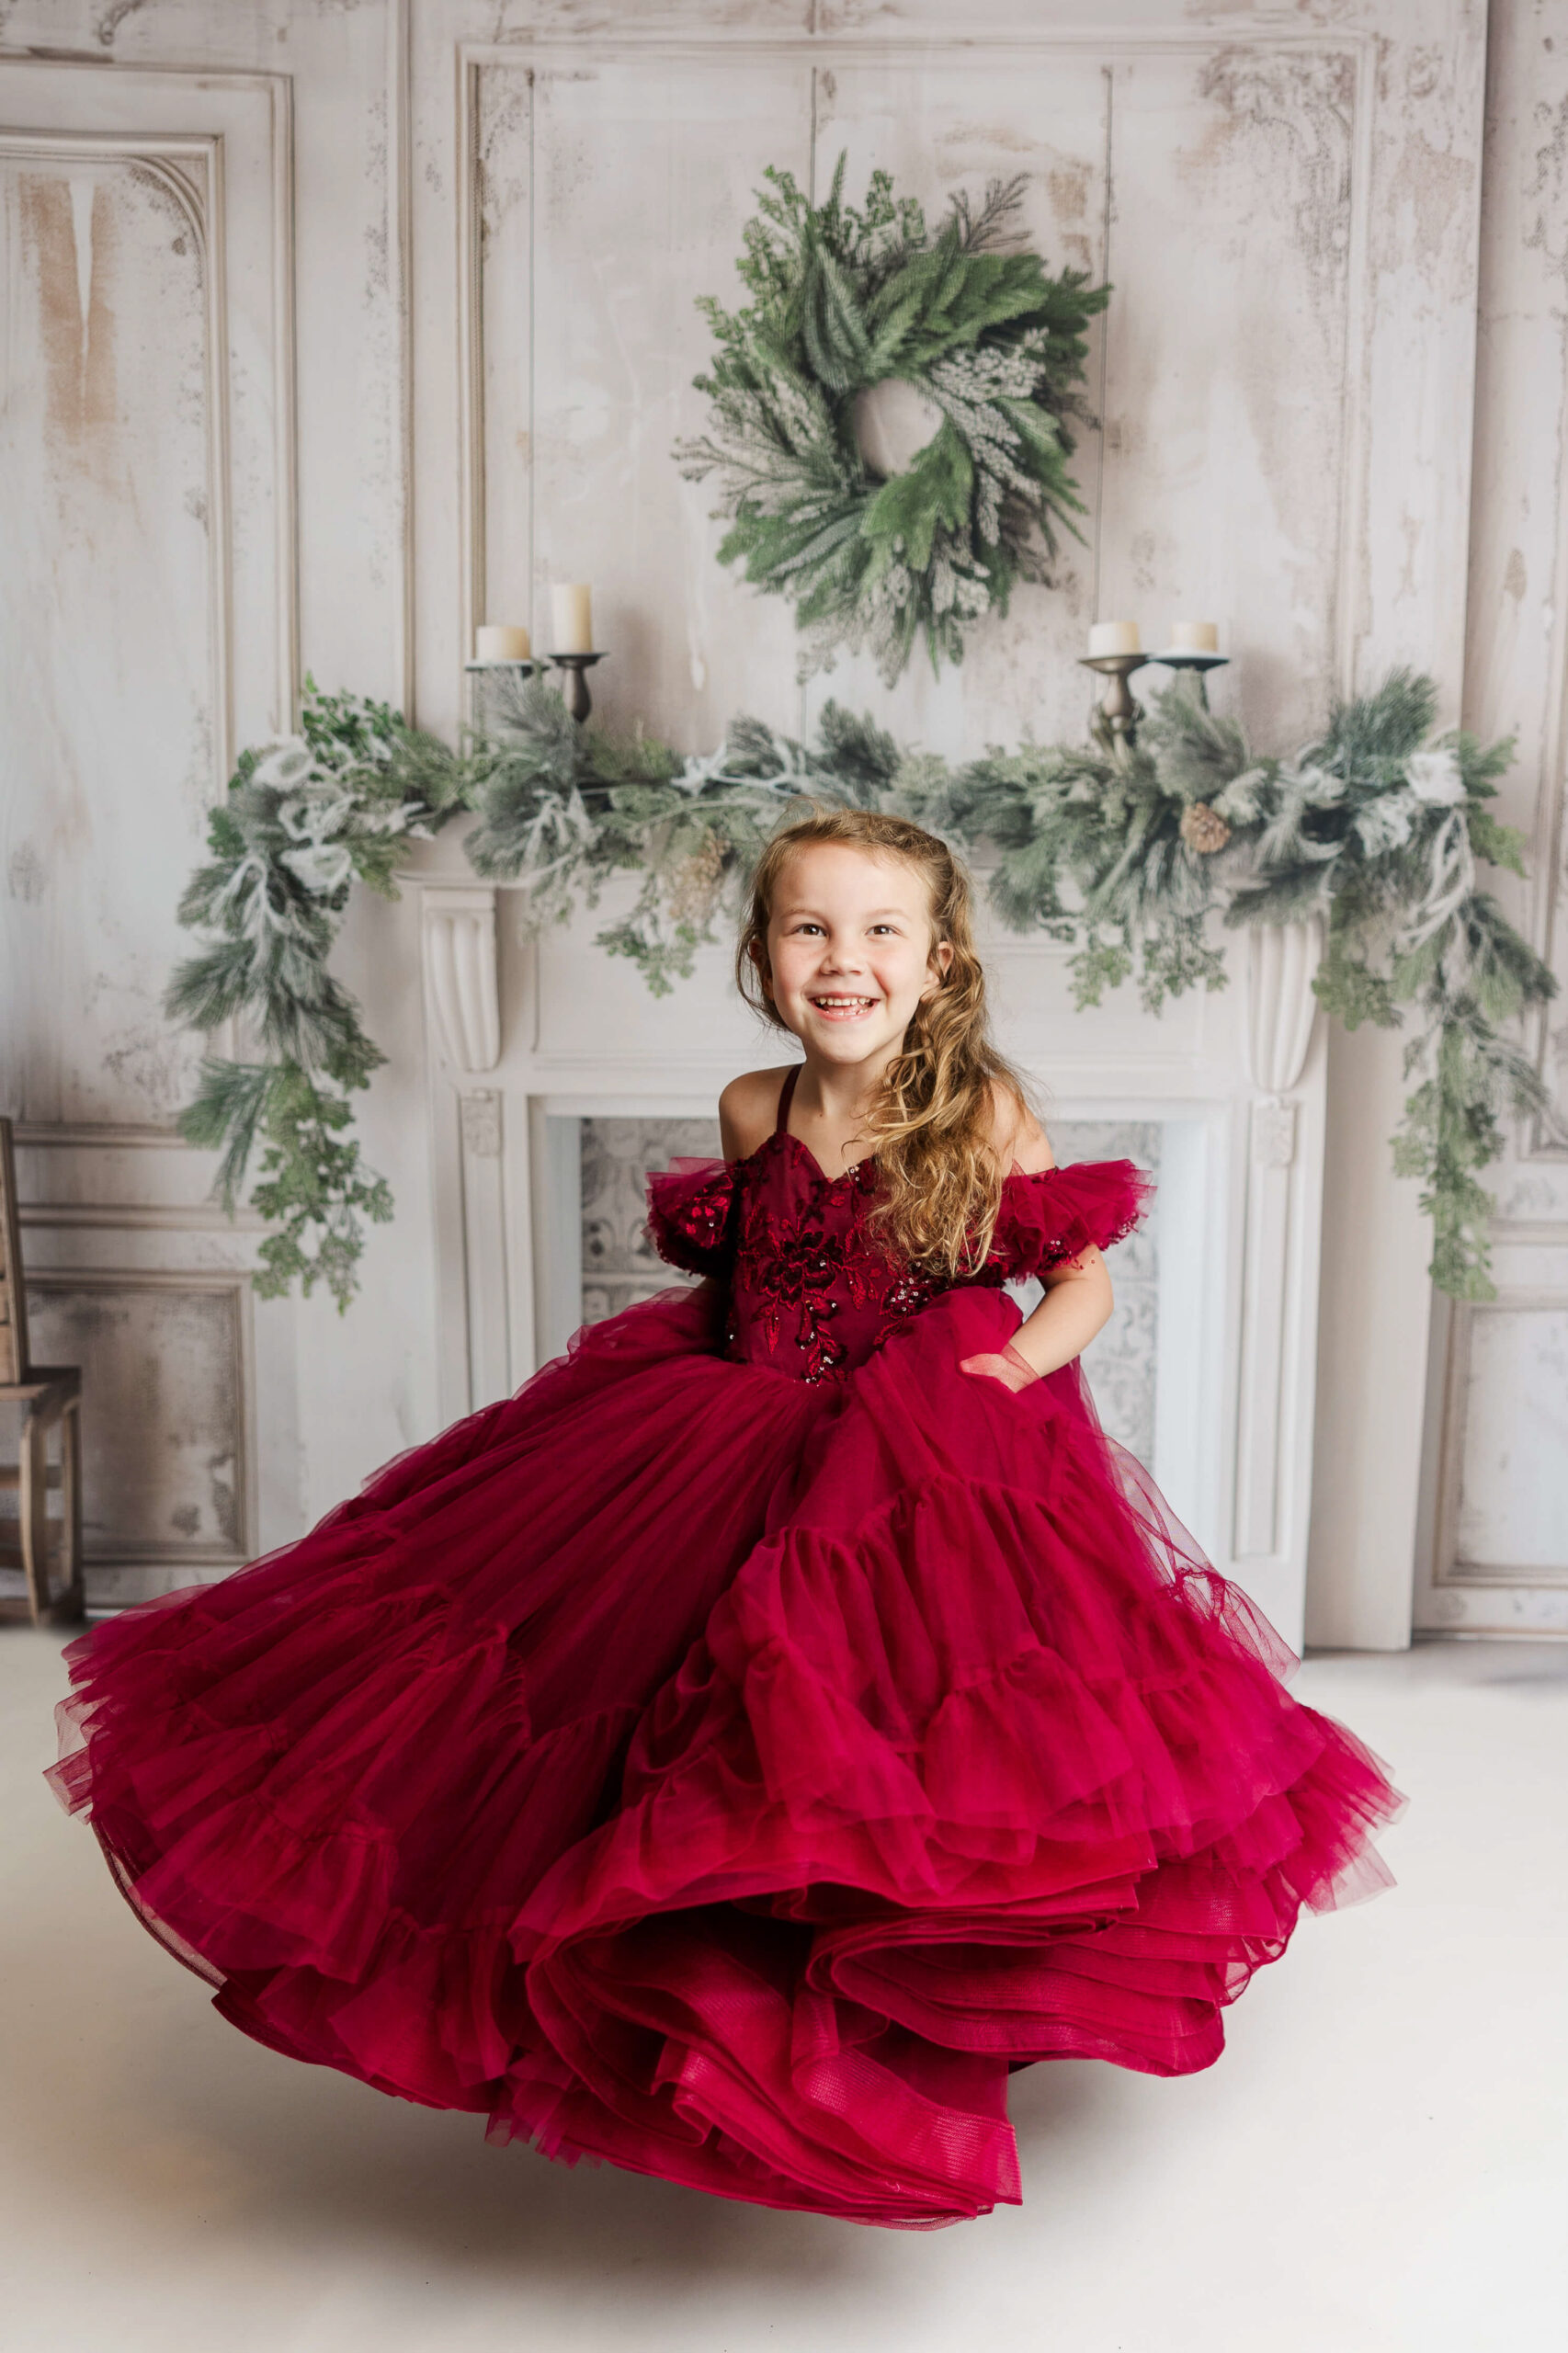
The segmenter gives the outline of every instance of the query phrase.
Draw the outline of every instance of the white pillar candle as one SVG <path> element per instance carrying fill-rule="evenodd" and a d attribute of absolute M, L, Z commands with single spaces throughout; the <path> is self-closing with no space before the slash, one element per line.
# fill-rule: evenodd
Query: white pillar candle
<path fill-rule="evenodd" d="M 475 631 L 475 660 L 482 662 L 517 662 L 529 660 L 531 649 L 528 631 L 524 627 L 506 625 L 480 625 Z"/>
<path fill-rule="evenodd" d="M 1218 624 L 1210 620 L 1176 620 L 1172 623 L 1171 650 L 1200 654 L 1217 654 L 1219 650 L 1219 636 Z"/>
<path fill-rule="evenodd" d="M 1104 621 L 1092 624 L 1089 635 L 1089 654 L 1091 657 L 1123 654 L 1136 654 L 1142 652 L 1139 625 L 1132 621 Z"/>
<path fill-rule="evenodd" d="M 552 643 L 550 650 L 555 654 L 585 654 L 594 651 L 591 617 L 591 593 L 589 585 L 558 585 L 551 587 Z"/>

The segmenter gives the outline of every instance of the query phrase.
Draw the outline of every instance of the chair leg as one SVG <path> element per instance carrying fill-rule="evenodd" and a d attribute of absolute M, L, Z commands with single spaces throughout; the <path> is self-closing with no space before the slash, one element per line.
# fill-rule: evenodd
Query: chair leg
<path fill-rule="evenodd" d="M 50 1606 L 48 1494 L 47 1421 L 30 1407 L 25 1416 L 21 1433 L 18 1498 L 19 1538 L 32 1622 L 40 1625 Z"/>
<path fill-rule="evenodd" d="M 61 1418 L 61 1455 L 62 1518 L 60 1540 L 60 1559 L 63 1589 L 55 1607 L 55 1617 L 79 1620 L 85 1617 L 85 1581 L 83 1542 L 83 1505 L 80 1398 L 71 1398 Z"/>

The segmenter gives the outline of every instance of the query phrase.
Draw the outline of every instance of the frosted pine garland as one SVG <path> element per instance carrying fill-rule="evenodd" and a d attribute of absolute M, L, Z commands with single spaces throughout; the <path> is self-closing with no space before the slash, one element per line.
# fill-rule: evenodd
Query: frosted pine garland
<path fill-rule="evenodd" d="M 273 1292 L 322 1280 L 345 1307 L 356 1290 L 364 1222 L 392 1216 L 386 1184 L 359 1163 L 349 1098 L 383 1059 L 326 963 L 356 875 L 388 892 L 409 840 L 463 810 L 477 813 L 465 847 L 478 873 L 516 882 L 529 924 L 565 921 L 619 871 L 642 877 L 632 911 L 596 935 L 600 948 L 633 961 L 654 993 L 666 993 L 733 917 L 767 837 L 804 799 L 897 810 L 988 861 L 992 905 L 1013 929 L 1043 930 L 1069 948 L 1077 1004 L 1086 1008 L 1131 978 L 1150 1011 L 1188 989 L 1226 983 L 1213 927 L 1324 915 L 1329 942 L 1316 993 L 1346 1026 L 1413 1024 L 1406 1064 L 1413 1085 L 1393 1153 L 1397 1171 L 1419 1178 L 1434 1231 L 1433 1279 L 1454 1297 L 1486 1298 L 1489 1202 L 1477 1174 L 1500 1152 L 1505 1117 L 1552 1115 L 1542 1085 L 1510 1032 L 1517 1015 L 1553 995 L 1553 979 L 1478 881 L 1481 863 L 1523 871 L 1523 840 L 1487 809 L 1512 748 L 1432 732 L 1437 695 L 1430 680 L 1399 670 L 1374 694 L 1338 707 L 1319 741 L 1285 758 L 1254 759 L 1237 727 L 1178 686 L 1158 698 L 1130 758 L 1070 745 L 996 751 L 955 770 L 936 756 L 906 753 L 869 722 L 829 703 L 811 745 L 740 718 L 714 753 L 684 757 L 642 738 L 627 744 L 570 720 L 559 695 L 537 680 L 519 691 L 493 734 L 455 755 L 371 702 L 309 695 L 300 738 L 245 754 L 210 832 L 213 861 L 194 878 L 180 910 L 206 943 L 174 976 L 167 1006 L 185 1026 L 208 1029 L 236 1017 L 259 1041 L 256 1061 L 209 1060 L 183 1131 L 221 1154 L 217 1192 L 232 1207 L 259 1152 L 253 1203 L 271 1223 L 256 1287 Z"/>

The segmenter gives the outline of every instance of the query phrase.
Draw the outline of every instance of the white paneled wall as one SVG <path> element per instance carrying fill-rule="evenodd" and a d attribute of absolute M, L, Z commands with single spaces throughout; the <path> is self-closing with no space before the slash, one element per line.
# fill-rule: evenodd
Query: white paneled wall
<path fill-rule="evenodd" d="M 1568 280 L 1568 39 L 1552 0 L 1493 0 L 1477 382 L 1476 471 L 1466 665 L 1465 722 L 1488 736 L 1517 731 L 1519 757 L 1498 806 L 1532 843 L 1530 889 L 1500 877 L 1500 895 L 1568 987 L 1568 882 L 1564 812 L 1568 726 L 1568 356 L 1563 329 Z M 1568 1631 L 1568 1039 L 1559 998 L 1530 1040 L 1555 1112 L 1512 1137 L 1505 1164 L 1491 1176 L 1499 1208 L 1493 1230 L 1498 1298 L 1444 1316 L 1433 1387 L 1426 1539 L 1420 1550 L 1415 1622 L 1430 1631 Z"/>
<path fill-rule="evenodd" d="M 773 1051 L 727 992 L 721 949 L 666 1001 L 591 944 L 600 915 L 525 944 L 505 892 L 478 893 L 450 838 L 431 849 L 401 907 L 356 910 L 338 962 L 392 1060 L 363 1103 L 367 1155 L 393 1180 L 399 1219 L 371 1237 L 364 1298 L 341 1324 L 322 1302 L 237 1311 L 255 1236 L 202 1207 L 207 1168 L 167 1127 L 189 1075 L 155 1008 L 177 941 L 171 913 L 233 746 L 287 722 L 301 674 L 403 700 L 426 725 L 453 730 L 476 620 L 546 621 L 552 578 L 594 580 L 602 713 L 701 748 L 741 710 L 798 729 L 831 692 L 945 752 L 1081 730 L 1088 699 L 1074 656 L 1095 613 L 1134 613 L 1154 639 L 1177 610 L 1217 613 L 1235 660 L 1217 692 L 1270 747 L 1308 733 L 1334 694 L 1415 659 L 1460 709 L 1470 499 L 1484 27 L 1474 0 L 1315 0 L 1298 10 L 1131 0 L 1109 26 L 1081 0 L 987 0 L 982 8 L 668 0 L 589 11 L 568 0 L 142 2 L 15 0 L 0 25 L 6 318 L 17 393 L 6 418 L 7 746 L 6 1100 L 28 1139 L 29 1252 L 66 1330 L 106 1336 L 97 1406 L 111 1420 L 133 1363 L 169 1357 L 167 1481 L 151 1498 L 106 1469 L 97 1590 L 123 1595 L 284 1536 L 391 1452 L 527 1373 L 567 1293 L 547 1242 L 564 1173 L 552 1129 L 581 1118 L 708 1119 L 723 1078 Z M 917 667 L 890 694 L 857 662 L 801 687 L 788 613 L 717 566 L 709 491 L 679 480 L 669 445 L 702 425 L 700 292 L 733 299 L 739 233 L 767 163 L 820 185 L 843 150 L 855 183 L 881 164 L 938 214 L 952 189 L 1025 171 L 1028 228 L 1050 259 L 1110 276 L 1117 293 L 1092 346 L 1084 539 L 938 681 Z M 1292 1634 L 1301 1630 L 1315 1426 L 1314 1633 L 1394 1643 L 1407 1638 L 1427 1370 L 1426 1238 L 1413 1192 L 1387 1174 L 1398 1049 L 1306 1033 L 1304 1061 L 1271 1074 L 1248 1056 L 1246 979 L 1151 1021 L 1129 996 L 1077 1017 L 1055 947 L 999 937 L 991 943 L 1005 1037 L 1067 1120 L 1162 1122 L 1158 1429 L 1186 1469 L 1177 1505 Z M 1525 443 L 1553 422 L 1519 386 L 1520 343 L 1482 375 L 1522 482 Z M 229 1416 L 203 1499 L 183 1437 L 213 1409 Z M 1508 0 L 1523 56 L 1545 17 Z M 243 1461 L 250 1518 L 218 1507 Z"/>

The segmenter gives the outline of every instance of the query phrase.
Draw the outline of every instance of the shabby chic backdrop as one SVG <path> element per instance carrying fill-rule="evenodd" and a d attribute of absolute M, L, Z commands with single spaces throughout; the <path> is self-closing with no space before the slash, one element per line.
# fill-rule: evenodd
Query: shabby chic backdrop
<path fill-rule="evenodd" d="M 89 1598 L 105 1605 L 227 1570 L 291 1534 L 383 1458 L 519 1380 L 573 1328 L 657 1280 L 636 1234 L 641 1167 L 710 1143 L 713 1095 L 760 1047 L 713 947 L 665 997 L 593 944 L 608 913 L 526 938 L 506 885 L 477 880 L 451 832 L 412 853 L 397 904 L 355 903 L 335 961 L 390 1059 L 362 1103 L 366 1156 L 392 1180 L 398 1215 L 371 1233 L 355 1306 L 251 1295 L 258 1224 L 211 1205 L 211 1163 L 174 1131 L 198 1057 L 163 1011 L 181 891 L 239 747 L 292 727 L 305 675 L 383 698 L 448 739 L 464 721 L 478 625 L 550 626 L 551 583 L 593 583 L 597 712 L 702 752 L 740 710 L 804 736 L 830 695 L 946 756 L 1085 734 L 1089 624 L 1125 612 L 1159 645 L 1176 613 L 1216 614 L 1230 659 L 1212 697 L 1272 749 L 1309 739 L 1333 703 L 1405 662 L 1436 676 L 1445 719 L 1519 740 L 1500 809 L 1533 837 L 1532 881 L 1509 912 L 1559 969 L 1564 683 L 1562 267 L 1568 245 L 1568 49 L 1528 0 L 1493 0 L 1490 21 L 1467 0 L 1363 0 L 1301 10 L 1064 7 L 646 6 L 610 10 L 376 0 L 353 7 L 21 0 L 0 34 L 0 176 L 11 402 L 4 428 L 6 960 L 0 1096 L 17 1119 L 37 1355 L 85 1368 Z M 1313 1024 L 1300 970 L 1233 943 L 1230 987 L 1146 1013 L 1130 989 L 1075 1012 L 1062 945 L 994 929 L 1005 1045 L 1042 1082 L 1059 1154 L 1130 1152 L 1160 1176 L 1158 1221 L 1117 1270 L 1121 1311 L 1090 1366 L 1104 1409 L 1213 1554 L 1296 1640 L 1394 1648 L 1425 1631 L 1568 1631 L 1568 1168 L 1550 1119 L 1517 1130 L 1495 1177 L 1493 1300 L 1434 1301 L 1415 1189 L 1388 1160 L 1403 1090 L 1397 1038 Z M 1053 576 L 971 628 L 963 665 L 883 682 L 867 655 L 800 685 L 790 611 L 720 566 L 712 487 L 683 478 L 671 449 L 706 426 L 704 293 L 733 303 L 740 235 L 768 164 L 816 194 L 842 153 L 852 188 L 884 168 L 936 218 L 952 196 L 1022 172 L 1030 242 L 1115 291 L 1091 334 L 1076 475 L 1087 511 Z M 1545 1020 L 1525 1040 L 1561 1106 L 1562 1068 Z"/>

